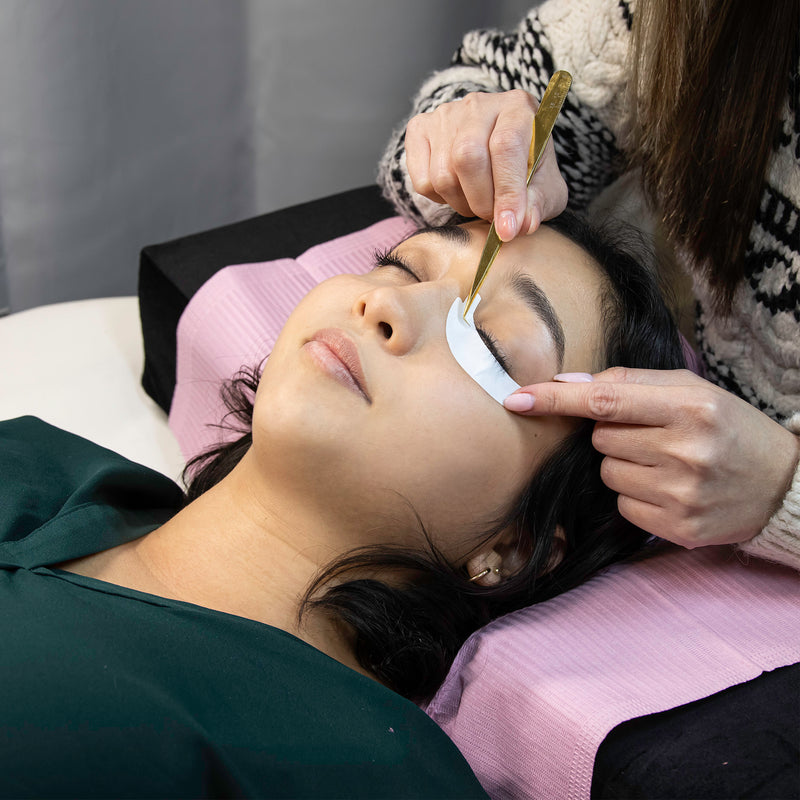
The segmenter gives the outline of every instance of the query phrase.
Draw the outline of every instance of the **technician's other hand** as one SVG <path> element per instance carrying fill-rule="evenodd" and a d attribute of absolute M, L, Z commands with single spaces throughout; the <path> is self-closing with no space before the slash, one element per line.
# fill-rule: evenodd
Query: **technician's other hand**
<path fill-rule="evenodd" d="M 800 456 L 800 439 L 745 401 L 685 370 L 665 371 L 613 368 L 595 375 L 591 382 L 552 382 L 523 387 L 506 399 L 506 408 L 528 415 L 555 415 L 578 416 L 596 420 L 592 441 L 595 448 L 604 455 L 600 473 L 605 485 L 619 493 L 618 505 L 621 515 L 647 532 L 689 548 L 706 545 L 744 542 L 757 535 L 780 505 L 790 484 Z"/>
<path fill-rule="evenodd" d="M 530 185 L 526 188 L 527 162 L 532 133 L 532 123 L 539 102 L 525 91 L 518 89 L 500 93 L 472 93 L 459 100 L 444 104 L 433 111 L 414 116 L 408 123 L 405 144 L 408 171 L 415 190 L 433 201 L 446 204 L 462 215 L 494 220 L 497 232 L 504 242 L 516 236 L 534 232 L 542 221 L 557 216 L 566 207 L 568 195 L 567 186 L 559 170 L 551 137 Z"/>

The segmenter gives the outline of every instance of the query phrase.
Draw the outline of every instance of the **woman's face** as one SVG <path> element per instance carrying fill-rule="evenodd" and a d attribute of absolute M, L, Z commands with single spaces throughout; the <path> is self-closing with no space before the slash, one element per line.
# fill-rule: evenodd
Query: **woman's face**
<path fill-rule="evenodd" d="M 257 396 L 253 427 L 254 455 L 272 477 L 277 469 L 293 490 L 303 485 L 308 504 L 340 522 L 349 546 L 380 543 L 420 544 L 420 521 L 438 547 L 453 561 L 463 560 L 482 533 L 507 512 L 548 452 L 571 431 L 575 422 L 562 418 L 526 418 L 510 413 L 484 391 L 455 361 L 445 337 L 445 320 L 455 297 L 467 297 L 488 231 L 486 223 L 472 224 L 415 235 L 395 248 L 369 274 L 335 276 L 312 290 L 294 310 L 265 366 Z M 503 246 L 484 284 L 474 321 L 482 336 L 505 362 L 509 375 L 521 385 L 548 380 L 561 371 L 593 371 L 601 367 L 599 310 L 603 279 L 598 267 L 581 249 L 551 229 L 545 228 Z"/>

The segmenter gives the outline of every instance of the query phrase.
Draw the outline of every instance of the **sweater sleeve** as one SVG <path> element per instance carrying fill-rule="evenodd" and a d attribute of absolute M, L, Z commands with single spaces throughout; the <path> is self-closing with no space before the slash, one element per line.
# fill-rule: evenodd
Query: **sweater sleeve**
<path fill-rule="evenodd" d="M 775 513 L 761 532 L 752 539 L 739 545 L 737 549 L 746 554 L 787 565 L 800 570 L 800 463 L 795 470 L 791 484 L 780 507 Z M 787 428 L 796 435 L 800 434 L 800 412 L 797 412 L 785 423 Z"/>
<path fill-rule="evenodd" d="M 462 98 L 470 92 L 499 92 L 520 88 L 540 99 L 554 71 L 565 68 L 573 75 L 573 85 L 552 134 L 561 171 L 569 187 L 571 209 L 580 211 L 621 172 L 621 157 L 615 141 L 624 128 L 623 98 L 627 77 L 627 55 L 630 37 L 630 8 L 626 0 L 549 0 L 528 13 L 514 32 L 505 33 L 494 30 L 468 32 L 448 68 L 435 72 L 426 79 L 413 100 L 410 116 L 434 110 L 439 105 Z M 392 136 L 378 167 L 378 183 L 400 214 L 427 223 L 443 222 L 453 212 L 417 194 L 410 183 L 405 160 L 405 120 Z"/>

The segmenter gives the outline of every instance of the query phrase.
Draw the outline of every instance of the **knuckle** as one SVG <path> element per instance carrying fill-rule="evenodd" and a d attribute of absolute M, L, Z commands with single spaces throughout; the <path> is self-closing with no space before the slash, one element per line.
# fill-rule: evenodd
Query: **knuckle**
<path fill-rule="evenodd" d="M 614 384 L 599 383 L 591 384 L 591 388 L 588 393 L 586 400 L 586 407 L 590 417 L 601 420 L 613 418 L 617 412 L 619 404 L 618 394 Z"/>
<path fill-rule="evenodd" d="M 468 171 L 472 171 L 480 169 L 486 165 L 488 160 L 488 154 L 485 143 L 475 138 L 470 137 L 462 139 L 454 144 L 451 155 L 453 163 L 457 170 Z"/>
<path fill-rule="evenodd" d="M 414 189 L 418 194 L 428 198 L 436 200 L 439 196 L 439 194 L 435 189 L 429 179 L 423 180 L 414 179 L 412 175 L 412 185 Z"/>
<path fill-rule="evenodd" d="M 699 486 L 695 481 L 687 480 L 674 487 L 672 494 L 677 507 L 676 511 L 683 527 L 688 526 L 696 513 L 701 507 L 703 496 Z"/>
<path fill-rule="evenodd" d="M 431 182 L 428 178 L 422 178 L 418 177 L 409 170 L 412 186 L 417 193 L 426 197 L 436 193 Z"/>
<path fill-rule="evenodd" d="M 470 195 L 467 200 L 472 214 L 486 220 L 491 220 L 493 216 L 493 195 L 491 193 L 482 196 Z"/>
<path fill-rule="evenodd" d="M 620 515 L 625 519 L 635 525 L 637 525 L 641 520 L 637 519 L 636 512 L 636 504 L 632 499 L 624 495 L 620 494 L 617 498 L 617 508 Z"/>
<path fill-rule="evenodd" d="M 610 488 L 614 488 L 609 484 L 613 483 L 615 472 L 613 461 L 607 457 L 602 459 L 600 466 L 600 477 L 603 483 Z"/>
<path fill-rule="evenodd" d="M 426 131 L 429 118 L 429 113 L 422 114 L 417 114 L 408 121 L 406 127 L 406 137 L 411 138 L 424 136 Z"/>
<path fill-rule="evenodd" d="M 693 499 L 692 491 L 684 481 L 683 483 L 673 485 L 671 493 L 676 518 L 682 521 Z"/>
<path fill-rule="evenodd" d="M 505 92 L 504 96 L 507 100 L 508 104 L 516 107 L 520 107 L 526 110 L 537 110 L 539 104 L 531 94 L 522 89 L 517 88 Z"/>
<path fill-rule="evenodd" d="M 489 139 L 489 150 L 493 156 L 509 154 L 509 153 L 527 151 L 529 147 L 529 135 L 527 131 L 524 132 L 517 127 L 503 127 L 494 129 Z"/>
<path fill-rule="evenodd" d="M 719 416 L 719 404 L 716 398 L 709 397 L 699 404 L 698 412 L 700 419 L 706 426 L 710 427 L 714 425 Z"/>
<path fill-rule="evenodd" d="M 695 443 L 691 451 L 690 462 L 693 470 L 701 475 L 707 475 L 713 471 L 715 464 L 715 448 L 707 441 L 702 443 Z"/>
<path fill-rule="evenodd" d="M 482 92 L 470 92 L 458 101 L 464 108 L 473 109 L 481 105 L 486 98 L 486 93 Z"/>
<path fill-rule="evenodd" d="M 691 416 L 697 425 L 707 430 L 716 427 L 718 421 L 720 417 L 720 399 L 715 393 L 707 391 L 697 393 L 692 402 L 691 407 Z"/>
<path fill-rule="evenodd" d="M 614 366 L 604 370 L 604 376 L 613 382 L 624 383 L 628 381 L 630 377 L 630 371 L 628 368 L 620 366 Z"/>
<path fill-rule="evenodd" d="M 603 423 L 597 422 L 594 427 L 592 434 L 592 445 L 599 452 L 604 453 L 609 443 L 610 433 L 610 429 L 608 425 Z"/>
<path fill-rule="evenodd" d="M 445 165 L 440 165 L 434 169 L 430 175 L 430 183 L 433 190 L 440 195 L 444 197 L 449 195 L 458 189 L 459 183 L 453 171 Z"/>

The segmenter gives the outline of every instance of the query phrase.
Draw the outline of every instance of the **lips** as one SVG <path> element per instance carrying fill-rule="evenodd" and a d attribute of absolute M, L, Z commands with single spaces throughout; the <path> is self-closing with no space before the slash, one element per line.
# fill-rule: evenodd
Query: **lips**
<path fill-rule="evenodd" d="M 350 338 L 341 331 L 336 329 L 324 329 L 315 333 L 305 347 L 311 357 L 322 369 L 347 388 L 363 397 L 368 403 L 372 403 L 368 390 L 357 348 Z"/>

